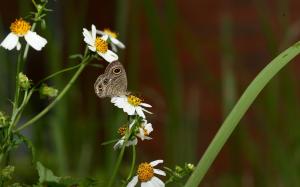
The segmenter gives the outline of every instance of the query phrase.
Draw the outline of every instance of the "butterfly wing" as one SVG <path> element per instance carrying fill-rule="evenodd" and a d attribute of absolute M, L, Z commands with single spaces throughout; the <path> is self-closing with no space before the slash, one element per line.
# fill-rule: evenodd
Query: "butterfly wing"
<path fill-rule="evenodd" d="M 100 75 L 97 79 L 94 85 L 95 92 L 99 98 L 107 97 L 112 97 L 126 94 L 127 92 L 127 78 L 125 70 L 123 66 L 119 61 L 117 61 L 110 63 L 106 68 L 104 74 Z"/>

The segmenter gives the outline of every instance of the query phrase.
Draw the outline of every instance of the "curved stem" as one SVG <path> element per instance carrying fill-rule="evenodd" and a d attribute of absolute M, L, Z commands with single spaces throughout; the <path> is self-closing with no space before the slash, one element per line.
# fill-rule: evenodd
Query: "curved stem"
<path fill-rule="evenodd" d="M 78 64 L 74 66 L 67 68 L 64 69 L 56 72 L 44 78 L 37 83 L 33 88 L 34 89 L 38 87 L 39 85 L 47 80 L 48 80 L 62 73 L 75 69 L 81 66 L 83 64 L 79 63 L 81 64 Z"/>
<path fill-rule="evenodd" d="M 271 79 L 286 65 L 296 56 L 300 53 L 300 42 L 299 41 L 280 54 L 265 67 L 250 84 L 225 120 L 210 144 L 202 157 L 196 166 L 195 170 L 186 183 L 185 187 L 197 187 L 205 175 L 207 171 L 226 142 L 239 122 L 255 99 L 262 90 Z"/>
<path fill-rule="evenodd" d="M 19 81 L 18 77 L 20 72 L 21 66 L 21 52 L 18 57 L 17 65 L 16 74 L 15 79 L 16 77 L 16 86 L 14 100 L 13 105 L 13 109 L 12 113 L 14 114 L 16 111 L 18 107 L 18 103 L 20 91 Z"/>
<path fill-rule="evenodd" d="M 135 166 L 136 158 L 136 150 L 135 145 L 132 145 L 132 161 L 130 170 L 129 174 L 127 178 L 127 181 L 129 181 L 129 180 L 132 176 Z"/>
<path fill-rule="evenodd" d="M 79 68 L 70 80 L 69 82 L 56 98 L 55 98 L 53 102 L 52 102 L 44 109 L 38 114 L 21 126 L 14 131 L 17 132 L 18 132 L 32 124 L 38 120 L 42 117 L 59 101 L 60 101 L 67 92 L 69 90 L 83 70 L 88 63 L 89 59 L 89 57 L 86 57 L 81 64 L 81 65 Z"/>
<path fill-rule="evenodd" d="M 108 187 L 112 187 L 114 183 L 116 175 L 119 169 L 121 162 L 122 161 L 126 145 L 126 141 L 125 141 L 122 147 L 118 157 L 112 174 L 108 184 Z"/>

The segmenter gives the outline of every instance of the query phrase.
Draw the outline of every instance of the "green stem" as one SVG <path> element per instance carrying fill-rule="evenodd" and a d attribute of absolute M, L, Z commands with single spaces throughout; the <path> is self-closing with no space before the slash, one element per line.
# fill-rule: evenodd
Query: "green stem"
<path fill-rule="evenodd" d="M 119 169 L 121 162 L 123 158 L 124 153 L 126 145 L 126 142 L 128 141 L 125 141 L 122 147 L 118 157 L 112 174 L 108 184 L 108 187 L 112 187 L 114 183 L 116 175 Z"/>
<path fill-rule="evenodd" d="M 12 129 L 13 129 L 17 122 L 23 110 L 23 109 L 27 103 L 28 99 L 28 93 L 27 89 L 24 93 L 24 95 L 22 103 L 16 110 L 12 115 L 11 121 L 11 125 L 10 125 L 8 130 L 8 134 L 10 134 Z"/>
<path fill-rule="evenodd" d="M 17 132 L 18 132 L 32 124 L 38 120 L 42 117 L 53 107 L 54 107 L 57 102 L 59 102 L 71 87 L 74 83 L 75 81 L 84 69 L 88 63 L 89 59 L 89 57 L 85 57 L 82 62 L 80 67 L 79 68 L 73 76 L 65 87 L 55 99 L 54 101 L 50 103 L 47 107 L 38 114 L 21 126 L 14 131 Z"/>
<path fill-rule="evenodd" d="M 129 174 L 127 178 L 127 181 L 129 181 L 129 180 L 132 176 L 135 166 L 136 158 L 136 150 L 135 145 L 132 145 L 132 161 L 130 170 Z"/>
<path fill-rule="evenodd" d="M 15 95 L 13 105 L 13 109 L 12 113 L 13 115 L 16 111 L 18 107 L 18 103 L 20 91 L 19 81 L 18 77 L 20 72 L 21 62 L 21 52 L 18 57 L 17 65 L 16 74 L 15 79 L 16 77 L 16 84 Z"/>
<path fill-rule="evenodd" d="M 300 53 L 300 42 L 299 41 L 280 54 L 267 65 L 256 77 L 251 83 L 240 98 L 239 100 L 225 120 L 217 133 L 210 144 L 202 157 L 198 163 L 193 173 L 190 177 L 184 187 L 196 187 L 198 186 L 220 151 L 236 127 L 239 122 L 255 99 L 262 90 L 271 79 L 289 62 L 296 56 Z"/>
<path fill-rule="evenodd" d="M 67 68 L 64 69 L 56 72 L 46 77 L 38 82 L 33 88 L 33 89 L 39 86 L 39 85 L 47 80 L 48 80 L 62 73 L 75 69 L 81 66 L 83 64 L 79 63 L 81 64 L 78 64 L 74 66 Z"/>
<path fill-rule="evenodd" d="M 1 164 L 4 157 L 4 154 L 2 152 L 0 155 L 0 166 L 1 168 Z"/>

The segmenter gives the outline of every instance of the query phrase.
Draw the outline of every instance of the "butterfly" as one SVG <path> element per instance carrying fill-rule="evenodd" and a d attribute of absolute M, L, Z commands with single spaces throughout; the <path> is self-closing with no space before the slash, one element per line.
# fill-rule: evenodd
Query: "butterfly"
<path fill-rule="evenodd" d="M 104 73 L 99 76 L 94 84 L 94 89 L 97 96 L 101 98 L 118 96 L 122 95 L 126 95 L 128 94 L 127 87 L 127 78 L 125 70 L 122 64 L 118 61 L 114 61 L 107 66 Z"/>

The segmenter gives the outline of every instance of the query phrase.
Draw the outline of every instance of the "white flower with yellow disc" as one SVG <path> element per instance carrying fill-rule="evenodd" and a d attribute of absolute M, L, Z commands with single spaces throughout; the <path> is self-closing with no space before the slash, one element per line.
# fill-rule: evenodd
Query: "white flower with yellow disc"
<path fill-rule="evenodd" d="M 143 108 L 144 107 L 152 107 L 152 106 L 146 103 L 143 103 L 141 99 L 135 96 L 131 95 L 125 96 L 127 95 L 123 95 L 121 96 L 116 96 L 111 98 L 111 102 L 116 106 L 119 108 L 120 108 L 129 115 L 136 115 L 136 114 L 143 118 L 145 118 L 145 116 L 144 111 L 148 113 L 152 113 Z"/>
<path fill-rule="evenodd" d="M 163 187 L 165 186 L 164 182 L 157 177 L 153 175 L 156 174 L 163 176 L 166 176 L 166 173 L 163 171 L 159 169 L 155 169 L 154 167 L 159 164 L 164 162 L 162 161 L 164 160 L 157 160 L 149 163 L 146 162 L 142 163 L 138 166 L 137 175 L 133 177 L 131 181 L 127 184 L 127 187 L 132 187 L 136 186 L 139 181 L 141 182 L 141 187 Z"/>
<path fill-rule="evenodd" d="M 130 131 L 132 128 L 136 128 L 137 130 L 132 131 L 137 134 L 135 134 L 131 135 L 131 139 L 127 141 L 125 146 L 137 145 L 138 141 L 136 137 L 139 137 L 142 141 L 146 140 L 150 140 L 153 139 L 149 136 L 152 131 L 153 131 L 152 124 L 147 122 L 146 120 L 143 120 L 141 124 L 138 124 L 140 125 L 136 127 L 134 124 L 135 124 L 135 120 L 129 125 L 129 129 Z M 125 142 L 127 129 L 128 129 L 127 127 L 121 127 L 118 129 L 118 133 L 122 136 L 117 142 L 114 146 L 114 148 L 115 150 L 122 147 Z"/>
<path fill-rule="evenodd" d="M 100 56 L 110 63 L 114 61 L 118 60 L 118 56 L 112 51 L 108 49 L 108 44 L 107 39 L 108 41 L 108 36 L 106 35 L 101 36 L 103 37 L 98 37 L 96 33 L 96 29 L 95 25 L 92 25 L 91 29 L 93 30 L 89 31 L 87 29 L 83 28 L 83 32 L 84 40 L 87 44 L 89 49 L 94 52 L 97 52 L 99 56 Z"/>
<path fill-rule="evenodd" d="M 138 133 L 135 135 L 138 137 L 143 141 L 144 140 L 150 140 L 153 138 L 149 137 L 150 134 L 153 130 L 152 124 L 147 122 L 147 120 L 143 120 L 139 128 L 138 129 Z"/>
<path fill-rule="evenodd" d="M 11 24 L 10 29 L 11 31 L 1 43 L 0 46 L 1 46 L 6 49 L 11 50 L 15 48 L 18 50 L 22 49 L 19 40 L 20 37 L 24 37 L 26 41 L 30 46 L 36 50 L 40 51 L 47 43 L 46 39 L 40 36 L 35 32 L 31 31 L 31 27 L 30 23 L 27 22 L 21 18 L 20 19 L 16 19 L 16 21 Z"/>
<path fill-rule="evenodd" d="M 124 49 L 125 47 L 125 46 L 121 41 L 117 39 L 118 35 L 117 33 L 110 30 L 110 29 L 107 28 L 102 31 L 103 30 L 97 30 L 97 34 L 99 34 L 103 36 L 107 35 L 108 36 L 110 41 L 112 42 L 110 43 L 113 51 L 117 52 L 117 47 L 122 48 L 120 49 Z"/>

